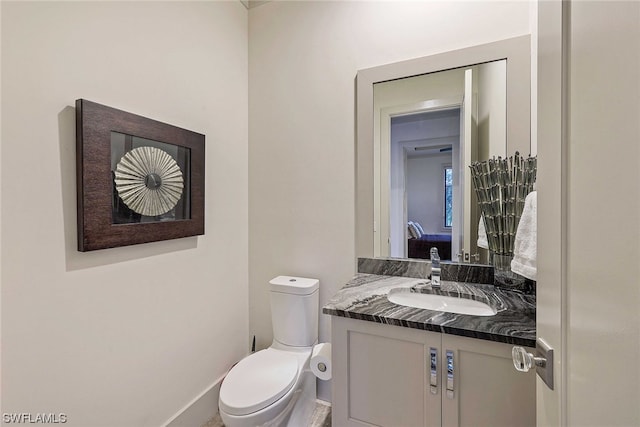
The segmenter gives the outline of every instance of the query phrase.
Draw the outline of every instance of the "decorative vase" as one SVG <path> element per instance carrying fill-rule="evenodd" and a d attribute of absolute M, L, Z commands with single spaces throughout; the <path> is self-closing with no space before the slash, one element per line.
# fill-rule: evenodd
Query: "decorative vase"
<path fill-rule="evenodd" d="M 494 284 L 498 286 L 515 287 L 519 288 L 526 283 L 525 278 L 511 271 L 511 263 L 513 256 L 515 238 L 518 226 L 523 210 L 526 195 L 532 191 L 536 180 L 537 164 L 537 157 L 522 158 L 517 150 L 514 156 L 507 158 L 498 157 L 481 162 L 475 162 L 470 166 L 473 184 L 482 214 L 482 220 L 486 230 L 488 248 L 490 252 L 490 262 L 494 268 Z"/>
<path fill-rule="evenodd" d="M 511 255 L 498 254 L 490 251 L 490 261 L 494 268 L 494 284 L 499 286 L 514 287 L 519 287 L 523 285 L 525 281 L 525 278 L 515 273 L 511 269 L 511 261 L 514 257 Z"/>

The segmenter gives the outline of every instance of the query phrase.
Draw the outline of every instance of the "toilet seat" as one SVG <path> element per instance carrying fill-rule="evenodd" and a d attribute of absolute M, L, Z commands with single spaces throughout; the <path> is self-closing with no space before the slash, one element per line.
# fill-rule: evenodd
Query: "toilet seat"
<path fill-rule="evenodd" d="M 246 415 L 260 410 L 272 404 L 284 396 L 295 385 L 298 375 L 299 369 L 297 357 L 291 353 L 275 349 L 269 348 L 255 353 L 245 358 L 232 368 L 225 378 L 221 386 L 219 402 L 221 410 L 231 415 Z"/>

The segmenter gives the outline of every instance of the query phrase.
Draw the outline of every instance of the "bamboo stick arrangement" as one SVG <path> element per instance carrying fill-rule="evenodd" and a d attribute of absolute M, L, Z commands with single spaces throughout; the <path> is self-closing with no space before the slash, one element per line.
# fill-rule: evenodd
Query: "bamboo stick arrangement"
<path fill-rule="evenodd" d="M 489 250 L 495 254 L 513 256 L 515 236 L 523 209 L 526 196 L 532 191 L 536 180 L 537 158 L 530 156 L 526 159 L 517 152 L 509 158 L 495 158 L 480 162 L 475 162 L 470 166 L 473 184 L 483 215 Z"/>

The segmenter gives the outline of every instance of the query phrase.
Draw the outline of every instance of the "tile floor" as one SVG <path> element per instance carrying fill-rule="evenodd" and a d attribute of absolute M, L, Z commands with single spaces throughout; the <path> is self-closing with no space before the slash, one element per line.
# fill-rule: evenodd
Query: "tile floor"
<path fill-rule="evenodd" d="M 330 405 L 325 402 L 321 401 L 317 401 L 316 408 L 313 415 L 312 423 L 309 427 L 331 427 L 331 409 Z M 217 414 L 202 427 L 225 427 L 222 421 L 220 418 L 219 414 Z"/>

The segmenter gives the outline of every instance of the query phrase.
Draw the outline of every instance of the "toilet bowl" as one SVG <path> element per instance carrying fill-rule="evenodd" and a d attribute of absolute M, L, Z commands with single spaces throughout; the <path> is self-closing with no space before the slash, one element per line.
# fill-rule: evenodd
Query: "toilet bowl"
<path fill-rule="evenodd" d="M 285 426 L 303 426 L 308 425 L 315 407 L 316 389 L 315 377 L 308 366 L 313 347 L 317 339 L 318 281 L 314 279 L 280 276 L 270 281 L 271 304 L 274 339 L 271 347 L 252 354 L 242 360 L 231 369 L 223 381 L 220 391 L 219 404 L 220 415 L 226 427 Z"/>
<path fill-rule="evenodd" d="M 315 378 L 308 368 L 311 350 L 294 352 L 271 347 L 255 353 L 242 360 L 231 370 L 225 379 L 221 388 L 219 403 L 220 415 L 226 427 L 240 427 L 302 425 L 307 424 L 294 420 L 305 419 L 311 416 L 315 405 Z"/>

